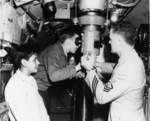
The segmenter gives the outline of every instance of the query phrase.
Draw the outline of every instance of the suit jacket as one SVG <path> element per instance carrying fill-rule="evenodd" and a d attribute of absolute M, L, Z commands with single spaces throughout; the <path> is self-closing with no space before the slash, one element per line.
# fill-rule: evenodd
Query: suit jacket
<path fill-rule="evenodd" d="M 36 78 L 39 90 L 45 91 L 51 85 L 50 82 L 56 82 L 63 81 L 67 79 L 70 79 L 74 77 L 76 73 L 75 66 L 71 65 L 68 65 L 67 58 L 65 54 L 64 55 L 64 51 L 60 42 L 57 42 L 57 43 L 48 47 L 43 51 L 40 53 L 38 58 L 41 64 L 40 65 L 37 74 L 35 75 L 35 79 Z"/>

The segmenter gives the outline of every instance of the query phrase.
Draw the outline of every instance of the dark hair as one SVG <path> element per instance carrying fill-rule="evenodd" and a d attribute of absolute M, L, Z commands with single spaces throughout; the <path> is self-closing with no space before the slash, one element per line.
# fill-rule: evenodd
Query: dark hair
<path fill-rule="evenodd" d="M 131 24 L 127 23 L 121 23 L 123 24 L 116 25 L 112 25 L 112 27 L 111 27 L 113 31 L 111 32 L 115 33 L 120 34 L 124 37 L 126 42 L 130 45 L 135 45 L 135 41 L 136 37 L 137 33 L 136 35 L 136 30 Z"/>
<path fill-rule="evenodd" d="M 59 36 L 59 39 L 61 43 L 64 43 L 65 40 L 69 38 L 71 38 L 76 34 L 77 34 L 76 30 L 72 28 L 68 28 L 64 30 L 63 29 Z"/>
<path fill-rule="evenodd" d="M 76 34 L 74 33 L 68 33 L 70 34 L 65 33 L 63 34 L 59 37 L 61 43 L 64 43 L 65 40 L 69 38 L 71 38 Z"/>
<path fill-rule="evenodd" d="M 7 55 L 10 62 L 11 63 L 12 63 L 15 70 L 19 68 L 21 68 L 21 64 L 22 66 L 21 61 L 23 59 L 24 59 L 28 60 L 33 54 L 37 54 L 36 53 L 35 51 L 17 51 L 17 50 L 13 48 L 8 48 L 8 47 L 4 49 L 7 51 L 8 55 Z"/>

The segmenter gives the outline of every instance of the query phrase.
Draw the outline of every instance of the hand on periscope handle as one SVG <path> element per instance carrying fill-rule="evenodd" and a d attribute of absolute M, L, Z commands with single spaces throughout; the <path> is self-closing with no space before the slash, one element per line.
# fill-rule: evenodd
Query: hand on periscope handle
<path fill-rule="evenodd" d="M 81 57 L 81 64 L 87 71 L 88 69 L 88 71 L 93 69 L 94 65 L 94 56 L 90 55 L 91 56 L 87 55 L 85 55 Z"/>
<path fill-rule="evenodd" d="M 78 71 L 76 74 L 76 78 L 85 78 L 85 73 L 81 71 Z"/>
<path fill-rule="evenodd" d="M 80 69 L 81 71 L 81 63 L 80 63 L 76 65 L 75 68 L 75 69 L 77 73 Z"/>

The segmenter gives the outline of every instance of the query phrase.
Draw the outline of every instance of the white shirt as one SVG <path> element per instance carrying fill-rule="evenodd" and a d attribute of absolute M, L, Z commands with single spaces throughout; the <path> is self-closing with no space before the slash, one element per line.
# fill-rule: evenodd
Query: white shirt
<path fill-rule="evenodd" d="M 50 120 L 45 107 L 44 104 L 44 103 L 38 91 L 38 89 L 37 84 L 35 80 L 32 76 L 28 76 L 24 75 L 21 71 L 17 70 L 17 71 L 10 79 L 7 85 L 6 84 L 5 93 L 5 97 L 6 101 L 8 104 L 11 110 L 12 111 L 9 111 L 10 120 L 12 121 L 16 121 L 15 120 L 13 116 L 15 116 L 16 120 L 19 121 L 50 121 Z"/>
<path fill-rule="evenodd" d="M 96 87 L 95 92 L 94 91 L 98 103 L 103 104 L 110 102 L 112 102 L 110 108 L 109 119 L 107 120 L 112 121 L 145 121 L 145 119 L 143 109 L 143 98 L 144 87 L 146 80 L 145 75 L 145 71 L 144 66 L 142 61 L 134 50 L 130 51 L 132 52 L 125 53 L 127 54 L 125 55 L 119 59 L 119 62 L 115 68 L 109 81 L 109 83 L 105 84 L 99 80 L 97 75 L 96 75 L 94 71 L 89 72 L 87 76 L 89 77 L 88 79 L 90 82 L 90 86 L 92 90 L 92 86 Z M 94 77 L 95 75 L 98 81 L 99 82 L 95 81 L 94 83 Z"/>

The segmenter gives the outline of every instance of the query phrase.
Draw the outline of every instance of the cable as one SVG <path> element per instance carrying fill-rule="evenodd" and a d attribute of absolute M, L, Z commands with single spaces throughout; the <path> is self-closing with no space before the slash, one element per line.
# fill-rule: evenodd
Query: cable
<path fill-rule="evenodd" d="M 116 6 L 127 7 L 132 7 L 137 5 L 141 0 L 138 0 L 133 3 L 130 3 L 126 4 L 115 1 L 112 2 L 112 4 Z"/>

